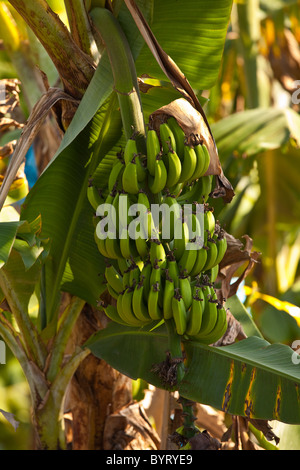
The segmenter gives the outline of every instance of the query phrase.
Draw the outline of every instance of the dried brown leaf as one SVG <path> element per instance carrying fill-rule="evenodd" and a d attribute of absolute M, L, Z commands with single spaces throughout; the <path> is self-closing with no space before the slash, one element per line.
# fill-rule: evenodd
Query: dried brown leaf
<path fill-rule="evenodd" d="M 7 144 L 1 147 L 0 148 L 0 159 L 6 158 L 10 156 L 13 152 L 16 146 L 17 141 L 12 141 Z"/>
<path fill-rule="evenodd" d="M 160 440 L 158 435 L 151 425 L 144 409 L 139 403 L 131 403 L 107 417 L 105 426 L 103 448 L 105 450 L 156 450 L 160 449 Z"/>
<path fill-rule="evenodd" d="M 0 122 L 0 135 L 13 130 L 17 129 L 21 129 L 23 126 L 23 125 L 13 119 L 9 118 L 5 118 L 3 117 Z"/>
<path fill-rule="evenodd" d="M 225 300 L 234 295 L 235 295 L 241 283 L 248 275 L 255 265 L 259 260 L 261 254 L 252 250 L 253 241 L 248 235 L 244 235 L 245 242 L 245 246 L 243 246 L 242 242 L 236 239 L 230 234 L 226 233 L 227 245 L 227 250 L 223 259 L 220 264 L 219 269 L 218 281 L 221 281 L 221 289 L 219 293 L 219 297 Z M 231 283 L 233 278 L 238 269 L 239 269 L 246 263 L 247 263 L 246 267 L 237 280 L 233 283 Z"/>
<path fill-rule="evenodd" d="M 189 440 L 189 442 L 191 446 L 191 450 L 220 450 L 221 448 L 221 443 L 215 438 L 213 438 L 206 430 L 204 431 L 199 433 L 195 436 Z"/>
<path fill-rule="evenodd" d="M 8 115 L 12 115 L 16 107 L 18 107 L 20 103 L 19 99 L 20 87 L 19 89 L 20 82 L 16 79 L 4 79 L 0 81 L 0 92 L 4 91 L 4 100 L 1 92 L 0 109 L 0 118 Z"/>
<path fill-rule="evenodd" d="M 298 42 L 292 32 L 286 28 L 283 32 L 279 32 L 276 38 L 276 46 L 270 47 L 269 56 L 268 56 L 275 78 L 281 83 L 285 90 L 291 93 L 295 90 L 295 81 L 299 79 L 300 73 L 300 54 Z"/>
<path fill-rule="evenodd" d="M 42 95 L 40 99 L 34 107 L 28 120 L 24 127 L 22 134 L 17 144 L 11 164 L 6 173 L 5 178 L 0 190 L 0 211 L 2 208 L 11 185 L 14 180 L 18 170 L 25 158 L 27 153 L 40 129 L 46 117 L 54 105 L 60 100 L 76 102 L 76 100 L 62 90 L 55 88 L 50 88 L 47 92 Z"/>
<path fill-rule="evenodd" d="M 179 91 L 199 112 L 203 112 L 202 108 L 190 84 L 180 69 L 167 53 L 163 50 L 146 21 L 142 13 L 136 4 L 134 0 L 124 0 L 126 5 L 130 12 L 141 34 L 157 62 L 161 69 L 170 80 L 175 89 Z M 206 119 L 205 114 L 202 118 Z"/>
<path fill-rule="evenodd" d="M 268 421 L 264 420 L 254 419 L 249 419 L 249 422 L 257 429 L 262 432 L 265 437 L 268 441 L 272 441 L 274 440 L 277 446 L 279 444 L 280 438 L 274 434 L 270 425 Z"/>

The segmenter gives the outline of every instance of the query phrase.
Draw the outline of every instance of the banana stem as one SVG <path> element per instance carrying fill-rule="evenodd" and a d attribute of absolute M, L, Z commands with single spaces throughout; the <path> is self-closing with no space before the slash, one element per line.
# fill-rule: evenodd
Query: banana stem
<path fill-rule="evenodd" d="M 40 337 L 27 312 L 23 308 L 20 301 L 13 288 L 8 278 L 2 269 L 0 272 L 0 287 L 2 290 L 14 316 L 18 325 L 26 350 L 27 357 L 35 360 L 37 365 L 43 370 L 46 356 L 46 349 Z"/>
<path fill-rule="evenodd" d="M 85 5 L 83 0 L 80 1 L 76 0 L 64 0 L 65 7 L 69 23 L 71 34 L 74 40 L 79 47 L 83 51 L 87 54 L 94 59 L 98 59 L 95 55 L 96 47 L 91 28 Z"/>
<path fill-rule="evenodd" d="M 53 382 L 59 371 L 64 357 L 65 351 L 71 332 L 86 302 L 76 297 L 74 297 L 66 309 L 59 321 L 59 325 L 58 332 L 56 336 L 53 344 L 51 357 L 48 371 L 47 375 L 47 379 L 51 382 Z"/>
<path fill-rule="evenodd" d="M 42 406 L 35 408 L 35 412 L 34 419 L 36 423 L 36 428 L 38 435 L 40 450 L 56 450 L 65 449 L 66 446 L 64 433 L 62 427 L 62 416 L 64 399 L 68 385 L 78 367 L 86 357 L 90 354 L 90 350 L 85 350 L 79 349 L 61 369 L 51 386 Z"/>
<path fill-rule="evenodd" d="M 106 47 L 112 69 L 114 80 L 114 87 L 118 97 L 121 113 L 125 135 L 127 140 L 135 133 L 137 137 L 137 144 L 140 150 L 145 150 L 145 141 L 146 131 L 135 66 L 131 51 L 126 37 L 120 25 L 111 12 L 106 9 L 96 8 L 90 14 L 97 29 Z"/>
<path fill-rule="evenodd" d="M 182 434 L 186 439 L 190 439 L 199 433 L 199 429 L 195 426 L 195 422 L 196 418 L 194 414 L 193 408 L 195 403 L 185 398 L 180 396 L 179 400 L 177 401 L 181 404 L 182 408 L 183 424 L 183 429 Z"/>
<path fill-rule="evenodd" d="M 9 0 L 9 2 L 23 18 L 27 24 L 34 33 L 46 50 L 54 64 L 63 82 L 66 91 L 72 96 L 76 98 L 81 99 L 87 88 L 95 72 L 95 66 L 91 58 L 84 53 L 78 46 L 72 38 L 67 28 L 57 15 L 50 8 L 46 0 Z"/>
<path fill-rule="evenodd" d="M 184 359 L 183 355 L 181 338 L 176 332 L 173 320 L 166 320 L 165 322 L 168 332 L 169 349 L 171 357 L 171 361 L 173 359 L 179 360 L 177 368 L 177 383 L 181 382 L 185 374 Z"/>

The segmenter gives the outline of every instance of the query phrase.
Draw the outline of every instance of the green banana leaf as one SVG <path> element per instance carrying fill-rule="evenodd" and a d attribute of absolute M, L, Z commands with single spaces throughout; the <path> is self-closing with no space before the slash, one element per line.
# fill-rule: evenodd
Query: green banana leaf
<path fill-rule="evenodd" d="M 99 272 L 103 271 L 104 260 L 98 251 L 95 242 L 91 237 L 93 232 L 92 213 L 88 207 L 86 193 L 89 180 L 97 164 L 106 154 L 109 148 L 119 139 L 120 131 L 120 123 L 115 121 L 111 122 L 111 113 L 115 108 L 116 104 L 115 95 L 106 102 L 88 125 L 70 145 L 63 149 L 39 179 L 28 195 L 21 213 L 21 218 L 30 221 L 41 215 L 42 223 L 41 237 L 50 240 L 50 255 L 46 262 L 45 268 L 46 304 L 47 317 L 49 321 L 54 314 L 67 262 L 69 267 L 66 282 L 67 288 L 76 294 L 77 282 L 73 290 L 70 286 L 75 273 L 83 273 L 81 292 L 87 290 L 84 300 L 95 302 L 103 291 L 104 287 L 98 277 Z M 90 233 L 90 237 L 82 236 L 86 231 Z M 91 299 L 91 289 L 93 294 Z"/>
<path fill-rule="evenodd" d="M 226 300 L 226 307 L 230 309 L 231 312 L 234 316 L 240 323 L 243 327 L 243 329 L 247 337 L 254 336 L 258 337 L 263 338 L 262 334 L 255 323 L 251 315 L 245 307 L 237 295 L 235 295 Z"/>
<path fill-rule="evenodd" d="M 0 268 L 2 268 L 8 260 L 16 237 L 19 226 L 20 226 L 20 222 L 16 221 L 17 222 L 2 222 L 0 225 Z"/>
<path fill-rule="evenodd" d="M 10 292 L 12 298 L 17 299 L 18 307 L 27 315 L 32 316 L 38 309 L 38 303 L 35 292 L 40 279 L 42 260 L 38 258 L 34 260 L 31 258 L 27 264 L 24 264 L 24 255 L 13 248 L 7 262 L 4 267 L 0 270 L 0 283 L 3 282 L 11 287 Z M 28 258 L 25 256 L 25 263 Z M 11 299 L 7 299 L 9 304 L 10 300 Z"/>
<path fill-rule="evenodd" d="M 154 1 L 153 20 L 150 26 L 158 42 L 163 49 L 177 64 L 195 90 L 202 90 L 211 88 L 217 80 L 232 6 L 232 0 L 187 0 L 174 4 L 173 0 Z M 144 47 L 136 62 L 138 75 L 146 74 L 159 79 L 165 79 L 164 74 L 152 57 L 150 50 Z"/>
<path fill-rule="evenodd" d="M 293 110 L 288 108 L 284 109 L 268 108 L 259 108 L 252 110 L 247 110 L 233 114 L 215 123 L 211 126 L 221 158 L 225 158 L 232 153 L 236 151 L 239 155 L 248 156 L 252 156 L 267 150 L 272 150 L 282 148 L 291 139 L 295 140 L 296 145 L 300 145 L 300 116 Z"/>
<path fill-rule="evenodd" d="M 4 222 L 0 222 L 0 269 L 6 264 L 9 259 L 11 252 L 13 248 L 20 253 L 23 260 L 24 266 L 28 269 L 35 263 L 37 259 L 44 251 L 45 247 L 37 237 L 37 233 L 39 229 L 39 220 L 37 219 L 31 225 L 26 221 L 21 221 L 17 220 Z"/>
<path fill-rule="evenodd" d="M 255 242 L 257 250 L 263 253 L 268 253 L 269 241 L 266 237 L 266 216 L 269 207 L 274 211 L 276 223 L 276 237 L 283 242 L 287 235 L 298 230 L 299 222 L 299 190 L 298 175 L 296 169 L 299 165 L 300 149 L 300 116 L 294 111 L 290 109 L 280 109 L 268 108 L 262 109 L 249 110 L 235 114 L 213 124 L 212 128 L 217 144 L 222 165 L 226 175 L 232 183 L 236 191 L 236 197 L 230 206 L 226 207 L 221 217 L 222 223 L 226 223 L 227 230 L 238 238 L 247 233 Z M 274 186 L 270 189 L 270 180 Z"/>
<path fill-rule="evenodd" d="M 273 422 L 272 425 L 272 429 L 275 434 L 280 440 L 279 444 L 278 446 L 279 450 L 300 450 L 300 426 L 290 425 L 285 423 L 277 422 Z"/>
<path fill-rule="evenodd" d="M 261 338 L 253 336 L 232 345 L 223 347 L 204 346 L 199 343 L 184 341 L 184 347 L 186 355 L 186 374 L 178 386 L 179 393 L 183 396 L 194 401 L 212 406 L 227 413 L 259 419 L 276 420 L 296 424 L 300 423 L 299 391 L 300 383 L 300 370 L 293 362 L 293 351 L 287 346 L 279 344 L 272 345 Z M 166 329 L 162 326 L 155 330 L 124 327 L 111 323 L 106 329 L 99 332 L 85 344 L 95 356 L 104 360 L 117 370 L 135 380 L 139 378 L 157 387 L 166 388 L 155 371 L 155 367 L 165 361 L 168 348 L 168 339 Z M 137 357 L 138 361 L 132 361 L 132 357 Z"/>

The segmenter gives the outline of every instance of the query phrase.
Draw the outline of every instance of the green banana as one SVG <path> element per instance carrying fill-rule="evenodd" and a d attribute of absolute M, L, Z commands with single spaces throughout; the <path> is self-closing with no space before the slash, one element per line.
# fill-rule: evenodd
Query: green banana
<path fill-rule="evenodd" d="M 143 189 L 140 189 L 138 196 L 138 204 L 144 207 L 146 211 L 151 209 L 151 205 L 147 194 Z"/>
<path fill-rule="evenodd" d="M 137 144 L 135 139 L 134 137 L 127 140 L 124 151 L 124 157 L 125 163 L 126 165 L 130 163 L 134 157 L 134 155 L 138 154 Z"/>
<path fill-rule="evenodd" d="M 127 260 L 122 257 L 117 260 L 119 270 L 123 277 L 125 271 L 127 271 L 129 267 L 129 265 L 127 261 Z"/>
<path fill-rule="evenodd" d="M 123 289 L 123 278 L 121 275 L 113 265 L 109 264 L 106 267 L 105 272 L 105 276 L 106 280 L 111 287 L 118 293 L 122 291 Z"/>
<path fill-rule="evenodd" d="M 152 271 L 152 267 L 151 263 L 149 259 L 148 259 L 144 261 L 144 266 L 141 272 L 141 279 L 143 279 L 143 291 L 144 301 L 147 303 L 150 290 L 150 285 L 151 287 L 150 280 Z"/>
<path fill-rule="evenodd" d="M 167 275 L 164 288 L 163 295 L 163 315 L 165 319 L 171 319 L 173 316 L 172 304 L 172 300 L 175 294 L 175 288 L 173 279 L 172 279 Z"/>
<path fill-rule="evenodd" d="M 162 278 L 161 279 L 162 274 L 162 270 L 158 264 L 155 264 L 152 268 L 151 274 L 150 277 L 150 284 L 152 287 L 155 283 L 156 284 L 160 287 Z"/>
<path fill-rule="evenodd" d="M 173 244 L 173 249 L 176 260 L 180 260 L 180 259 L 183 255 L 186 249 L 186 246 L 189 241 L 189 230 L 187 222 L 180 219 L 175 221 L 175 230 Z"/>
<path fill-rule="evenodd" d="M 190 273 L 191 278 L 192 277 L 197 276 L 202 272 L 207 260 L 207 251 L 206 247 L 203 247 L 197 251 L 197 258 L 192 270 Z"/>
<path fill-rule="evenodd" d="M 168 259 L 167 264 L 167 269 L 168 275 L 174 282 L 174 287 L 177 288 L 179 287 L 179 270 L 177 262 L 175 257 L 173 253 L 171 252 L 169 252 L 167 256 Z"/>
<path fill-rule="evenodd" d="M 183 300 L 185 305 L 186 311 L 191 307 L 193 295 L 190 277 L 181 275 L 179 277 L 179 291 Z"/>
<path fill-rule="evenodd" d="M 173 318 L 175 325 L 176 330 L 179 335 L 184 335 L 186 330 L 187 324 L 187 316 L 186 309 L 183 298 L 179 295 L 175 295 L 172 300 L 172 304 Z"/>
<path fill-rule="evenodd" d="M 218 316 L 217 321 L 214 327 L 209 334 L 205 335 L 201 335 L 201 333 L 193 338 L 192 339 L 200 342 L 203 344 L 210 345 L 216 343 L 225 333 L 227 329 L 228 324 L 227 323 L 227 316 L 226 309 L 222 306 L 218 306 L 217 308 Z"/>
<path fill-rule="evenodd" d="M 154 176 L 149 175 L 148 182 L 149 188 L 153 195 L 157 194 L 163 190 L 166 186 L 167 179 L 168 175 L 167 170 L 163 161 L 159 156 L 156 161 L 155 168 L 155 172 Z"/>
<path fill-rule="evenodd" d="M 102 196 L 100 191 L 94 186 L 93 185 L 89 185 L 87 189 L 87 196 L 90 203 L 94 210 L 97 211 L 98 207 L 105 202 Z"/>
<path fill-rule="evenodd" d="M 173 133 L 167 123 L 164 123 L 160 125 L 159 134 L 160 132 L 160 138 L 164 154 L 167 154 L 171 148 L 173 150 L 176 152 L 176 141 Z"/>
<path fill-rule="evenodd" d="M 190 275 L 194 267 L 197 260 L 198 251 L 196 247 L 195 248 L 196 249 L 186 249 L 178 262 L 178 266 L 181 272 L 183 272 L 186 274 Z M 188 243 L 191 245 L 192 241 Z M 194 242 L 195 246 L 196 246 L 196 242 Z"/>
<path fill-rule="evenodd" d="M 138 178 L 137 165 L 135 159 L 137 157 L 133 157 L 133 159 L 126 166 L 123 173 L 122 178 L 122 182 L 124 191 L 130 194 L 138 194 L 140 189 Z"/>
<path fill-rule="evenodd" d="M 120 237 L 119 241 L 121 253 L 124 258 L 127 259 L 133 258 L 134 259 L 139 257 L 139 254 L 136 248 L 136 246 L 134 242 L 129 236 L 128 231 L 124 229 L 121 234 Z"/>
<path fill-rule="evenodd" d="M 217 245 L 215 240 L 211 238 L 208 238 L 207 245 L 208 250 L 207 251 L 207 258 L 203 271 L 207 271 L 211 269 L 216 265 L 216 261 L 218 254 L 218 250 Z"/>
<path fill-rule="evenodd" d="M 131 286 L 130 281 L 130 268 L 128 268 L 128 270 L 124 273 L 123 278 L 123 291 L 124 291 L 129 287 Z"/>
<path fill-rule="evenodd" d="M 118 293 L 108 284 L 107 283 L 107 288 L 108 292 L 110 295 L 110 296 L 116 300 L 118 299 L 119 293 Z"/>
<path fill-rule="evenodd" d="M 141 271 L 139 266 L 134 262 L 133 262 L 129 268 L 130 272 L 129 280 L 130 286 L 134 287 L 136 285 L 140 282 L 140 277 Z"/>
<path fill-rule="evenodd" d="M 124 160 L 117 159 L 114 163 L 111 171 L 109 176 L 108 185 L 108 189 L 110 193 L 114 188 L 118 188 L 121 189 L 120 185 L 122 181 L 122 177 L 125 166 L 125 164 Z"/>
<path fill-rule="evenodd" d="M 141 259 L 145 259 L 148 255 L 149 251 L 149 247 L 145 238 L 141 237 L 139 237 L 135 239 L 136 250 L 141 258 Z"/>
<path fill-rule="evenodd" d="M 147 303 L 149 315 L 150 316 L 152 320 L 161 320 L 163 317 L 162 310 L 160 307 L 159 303 L 160 291 L 160 286 L 157 284 L 155 284 L 150 286 L 150 290 Z"/>
<path fill-rule="evenodd" d="M 137 166 L 137 178 L 140 183 L 144 181 L 145 181 L 147 175 L 145 166 L 144 165 L 144 156 L 141 154 L 136 154 L 135 156 L 134 154 L 136 164 Z"/>
<path fill-rule="evenodd" d="M 164 204 L 167 204 L 170 210 L 167 211 L 169 218 L 165 217 L 163 218 L 162 229 L 162 238 L 166 241 L 170 241 L 174 239 L 174 235 L 175 229 L 174 230 L 176 220 L 182 220 L 182 208 L 177 202 L 176 197 L 169 195 L 164 198 Z"/>
<path fill-rule="evenodd" d="M 150 260 L 153 266 L 157 264 L 160 268 L 165 268 L 167 263 L 167 256 L 163 245 L 161 241 L 157 240 L 151 240 L 150 243 Z"/>
<path fill-rule="evenodd" d="M 126 320 L 129 326 L 143 326 L 145 323 L 145 321 L 142 321 L 136 318 L 133 311 L 132 302 L 134 290 L 134 288 L 130 287 L 125 290 L 122 296 L 122 316 L 120 311 L 120 313 L 119 313 L 122 319 Z"/>
<path fill-rule="evenodd" d="M 147 168 L 151 176 L 155 176 L 155 169 L 157 157 L 159 156 L 161 152 L 161 148 L 158 136 L 155 130 L 149 130 L 147 136 L 147 140 L 146 144 L 147 148 Z"/>
<path fill-rule="evenodd" d="M 116 307 L 111 305 L 106 305 L 108 306 L 102 306 L 103 309 L 107 317 L 111 319 L 113 321 L 122 325 L 126 325 L 127 327 L 127 324 L 120 316 Z"/>
<path fill-rule="evenodd" d="M 197 163 L 196 166 L 195 171 L 192 177 L 192 181 L 200 178 L 205 175 L 208 169 L 210 162 L 210 158 L 208 152 L 204 152 L 204 148 L 205 147 L 200 144 L 199 144 L 194 147 L 197 159 Z"/>
<path fill-rule="evenodd" d="M 205 160 L 205 165 L 203 171 L 203 175 L 205 175 L 209 167 L 210 163 L 210 155 L 208 150 L 205 144 L 203 144 L 202 147 L 205 156 L 206 162 Z"/>
<path fill-rule="evenodd" d="M 200 331 L 198 335 L 200 337 L 204 337 L 210 333 L 216 325 L 218 317 L 217 301 L 214 289 L 208 286 L 206 290 L 209 294 L 205 302 L 202 319 L 202 323 Z"/>
<path fill-rule="evenodd" d="M 178 197 L 181 193 L 184 186 L 184 184 L 182 183 L 178 183 L 178 184 L 172 187 L 168 188 L 168 194 L 174 197 Z"/>
<path fill-rule="evenodd" d="M 203 204 L 206 202 L 212 189 L 212 175 L 208 176 L 204 176 L 188 186 L 185 191 L 181 193 L 177 200 L 179 204 L 186 203 L 190 203 L 197 202 Z"/>
<path fill-rule="evenodd" d="M 210 280 L 212 284 L 214 284 L 217 278 L 219 271 L 219 266 L 217 263 L 212 269 L 211 267 L 210 274 Z"/>
<path fill-rule="evenodd" d="M 198 202 L 203 204 L 207 201 L 212 190 L 212 186 L 213 176 L 211 175 L 201 177 L 198 181 L 198 183 L 201 188 L 201 194 L 199 198 L 197 200 Z"/>
<path fill-rule="evenodd" d="M 213 211 L 209 209 L 204 211 L 204 229 L 209 232 L 210 236 L 212 237 L 214 233 L 216 225 L 215 217 L 214 216 Z"/>
<path fill-rule="evenodd" d="M 132 302 L 133 312 L 137 319 L 146 323 L 148 323 L 152 321 L 148 313 L 148 309 L 146 303 L 145 305 L 144 296 L 144 290 L 143 279 L 141 282 L 137 284 L 134 290 L 133 295 Z"/>
<path fill-rule="evenodd" d="M 152 213 L 150 209 L 149 209 L 145 212 L 143 208 L 143 213 L 140 213 L 139 217 L 140 221 L 140 233 L 142 237 L 146 240 L 155 239 L 159 240 L 159 233 L 155 226 L 155 225 Z"/>
<path fill-rule="evenodd" d="M 180 178 L 178 182 L 180 183 L 184 183 L 190 180 L 192 177 L 195 171 L 197 162 L 197 157 L 194 148 L 190 146 L 186 143 L 184 146 L 184 155 L 183 159 L 182 170 Z"/>
<path fill-rule="evenodd" d="M 119 231 L 119 203 L 120 193 L 118 190 L 112 202 L 112 207 L 114 211 L 113 219 L 112 221 L 112 225 L 114 228 L 117 235 Z"/>
<path fill-rule="evenodd" d="M 118 260 L 117 259 L 122 257 L 122 254 L 118 240 L 114 237 L 114 234 L 107 233 L 109 234 L 108 235 L 105 241 L 105 248 L 109 258 Z"/>
<path fill-rule="evenodd" d="M 119 224 L 118 231 L 120 235 L 124 230 L 127 230 L 128 226 L 132 220 L 132 218 L 129 214 L 129 210 L 131 203 L 130 197 L 128 193 L 120 193 L 119 196 L 119 203 L 118 220 Z"/>
<path fill-rule="evenodd" d="M 95 231 L 94 233 L 94 239 L 97 245 L 99 251 L 105 258 L 109 258 L 109 255 L 106 250 L 105 244 L 106 240 L 104 239 L 99 239 Z"/>
<path fill-rule="evenodd" d="M 181 177 L 182 171 L 182 167 L 180 159 L 178 155 L 174 150 L 170 150 L 167 155 L 168 166 L 167 177 L 166 186 L 169 188 L 175 186 L 179 181 Z"/>
<path fill-rule="evenodd" d="M 194 295 L 193 298 L 191 307 L 189 313 L 187 326 L 185 334 L 189 336 L 194 336 L 198 334 L 201 328 L 202 319 L 203 311 L 203 300 L 198 296 L 200 295 Z"/>
<path fill-rule="evenodd" d="M 227 249 L 227 240 L 224 234 L 222 236 L 217 238 L 216 241 L 218 253 L 215 263 L 218 265 L 222 260 L 223 259 Z"/>
<path fill-rule="evenodd" d="M 176 144 L 176 150 L 180 159 L 183 159 L 184 153 L 184 144 L 186 139 L 185 134 L 183 130 L 178 123 L 174 117 L 172 117 L 168 119 L 167 123 L 174 136 Z"/>

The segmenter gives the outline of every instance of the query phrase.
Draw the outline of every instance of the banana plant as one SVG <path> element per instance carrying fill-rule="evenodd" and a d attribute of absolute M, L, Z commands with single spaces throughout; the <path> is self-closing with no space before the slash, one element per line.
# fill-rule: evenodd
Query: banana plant
<path fill-rule="evenodd" d="M 92 353 L 132 379 L 141 378 L 154 385 L 169 390 L 177 389 L 183 398 L 212 405 L 228 413 L 240 415 L 250 419 L 278 420 L 295 424 L 300 422 L 298 410 L 300 374 L 293 361 L 293 351 L 286 345 L 271 345 L 263 339 L 241 304 L 234 302 L 231 309 L 249 332 L 249 338 L 230 346 L 214 347 L 182 339 L 168 328 L 168 322 L 155 328 L 134 328 L 112 323 L 76 350 L 70 359 L 66 360 L 67 342 L 85 303 L 97 308 L 100 297 L 106 290 L 104 279 L 106 264 L 95 242 L 94 212 L 87 198 L 87 190 L 91 181 L 101 189 L 106 189 L 108 176 L 120 150 L 132 136 L 132 127 L 139 135 L 140 148 L 145 148 L 147 118 L 158 109 L 179 97 L 191 100 L 208 124 L 199 99 L 202 90 L 211 88 L 217 79 L 232 5 L 231 0 L 203 1 L 190 0 L 176 5 L 176 14 L 169 16 L 174 6 L 171 0 L 158 3 L 142 1 L 111 2 L 109 7 L 84 8 L 85 1 L 77 11 L 73 1 L 64 1 L 71 33 L 43 0 L 30 1 L 10 0 L 11 4 L 43 45 L 57 69 L 65 92 L 78 101 L 75 107 L 67 108 L 61 107 L 60 122 L 64 135 L 61 145 L 51 162 L 30 191 L 21 209 L 20 224 L 4 226 L 1 280 L 3 295 L 19 325 L 19 334 L 3 313 L 0 318 L 1 334 L 20 362 L 28 380 L 32 396 L 34 422 L 39 448 L 48 449 L 66 448 L 60 417 L 67 386 L 80 363 Z M 170 347 L 173 358 L 179 357 L 181 380 L 171 387 L 163 381 L 158 373 L 158 366 L 166 362 L 166 352 Z M 23 224 L 29 224 L 40 219 L 39 237 L 31 240 L 34 249 L 28 259 L 28 250 L 18 250 Z M 34 324 L 28 312 L 29 293 L 37 292 L 39 303 L 38 323 Z M 64 291 L 72 296 L 71 302 L 61 315 L 61 295 Z M 65 69 L 66 56 L 74 59 L 72 68 Z M 30 280 L 26 296 L 22 289 L 23 279 Z M 98 54 L 91 54 L 91 44 L 97 45 Z M 41 21 L 46 26 L 51 38 L 40 28 Z M 186 356 L 180 356 L 183 346 Z"/>

